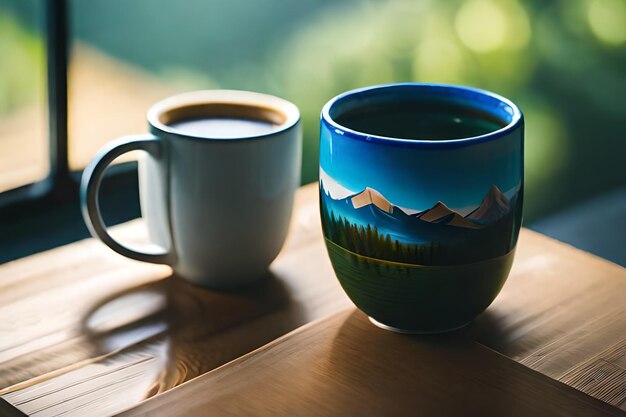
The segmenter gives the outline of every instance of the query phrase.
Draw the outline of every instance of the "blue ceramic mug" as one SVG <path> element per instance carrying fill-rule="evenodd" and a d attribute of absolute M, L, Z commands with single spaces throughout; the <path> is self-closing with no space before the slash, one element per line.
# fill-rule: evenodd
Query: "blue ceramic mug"
<path fill-rule="evenodd" d="M 464 326 L 490 305 L 501 289 L 511 268 L 522 218 L 523 182 L 523 117 L 517 106 L 501 96 L 483 90 L 449 85 L 405 83 L 370 87 L 346 92 L 330 100 L 322 110 L 320 141 L 320 206 L 326 246 L 337 277 L 352 301 L 380 327 L 396 331 L 422 333 L 447 331 Z"/>

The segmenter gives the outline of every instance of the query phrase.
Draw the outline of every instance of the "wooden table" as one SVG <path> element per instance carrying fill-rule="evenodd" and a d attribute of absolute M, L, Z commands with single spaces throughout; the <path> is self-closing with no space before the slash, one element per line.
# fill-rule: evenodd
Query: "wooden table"
<path fill-rule="evenodd" d="M 263 282 L 244 291 L 223 293 L 198 288 L 173 275 L 168 267 L 144 264 L 123 258 L 90 239 L 0 266 L 0 415 L 107 415 L 125 412 L 129 415 L 609 415 L 623 415 L 626 410 L 626 271 L 618 266 L 528 230 L 522 231 L 513 270 L 500 296 L 473 324 L 458 332 L 437 336 L 405 336 L 383 331 L 368 323 L 342 292 L 325 253 L 319 222 L 316 185 L 300 189 L 288 242 Z M 137 239 L 142 225 L 134 222 L 119 227 L 116 233 L 127 241 Z"/>

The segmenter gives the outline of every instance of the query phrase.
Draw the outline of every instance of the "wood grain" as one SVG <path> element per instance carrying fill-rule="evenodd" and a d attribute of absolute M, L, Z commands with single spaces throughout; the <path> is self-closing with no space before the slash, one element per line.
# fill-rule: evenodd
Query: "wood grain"
<path fill-rule="evenodd" d="M 0 393 L 8 402 L 19 402 L 22 410 L 46 400 L 50 405 L 35 415 L 58 415 L 62 407 L 72 404 L 65 415 L 86 415 L 85 407 L 95 415 L 119 412 L 203 374 L 261 346 L 298 327 L 351 305 L 335 278 L 323 245 L 318 210 L 317 185 L 306 186 L 299 191 L 288 241 L 263 283 L 239 292 L 221 293 L 196 287 L 172 275 L 168 267 L 140 263 L 123 258 L 96 241 L 90 239 L 0 266 Z M 471 325 L 458 333 L 468 340 L 472 339 L 517 361 L 626 411 L 624 371 L 626 367 L 623 348 L 626 338 L 626 270 L 618 266 L 526 229 L 521 232 L 516 258 L 509 280 L 492 306 Z M 115 228 L 116 235 L 126 241 L 141 242 L 142 223 L 134 222 Z M 119 379 L 117 369 L 132 369 L 132 377 Z"/>
<path fill-rule="evenodd" d="M 481 343 L 538 371 L 575 387 L 626 411 L 626 353 L 622 347 L 626 344 L 626 270 L 619 266 L 528 230 L 524 230 L 511 274 L 502 292 L 492 305 L 467 329 L 469 336 Z"/>
<path fill-rule="evenodd" d="M 623 415 L 619 410 L 500 355 L 469 339 L 457 336 L 417 337 L 396 334 L 373 328 L 363 313 L 351 309 L 295 331 L 287 336 L 193 381 L 130 410 L 124 416 L 169 415 L 202 416 L 210 415 L 229 416 L 253 415 L 258 416 L 404 416 L 427 415 L 526 416 L 596 416 Z"/>
<path fill-rule="evenodd" d="M 85 407 L 98 403 L 99 415 L 113 414 L 204 373 L 257 348 L 304 324 L 350 305 L 333 276 L 330 264 L 318 262 L 324 248 L 321 239 L 316 239 L 319 227 L 316 207 L 307 203 L 313 194 L 308 190 L 298 193 L 296 204 L 299 208 L 293 217 L 292 230 L 283 252 L 273 264 L 267 278 L 257 285 L 238 292 L 217 292 L 197 287 L 171 274 L 170 268 L 130 261 L 111 252 L 97 241 L 87 240 L 0 267 L 0 385 L 4 399 L 37 416 L 65 414 L 71 406 L 75 415 L 86 415 Z M 142 224 L 135 223 L 117 229 L 117 238 L 136 243 Z M 136 371 L 132 378 L 120 378 L 118 368 Z M 47 408 L 39 407 L 44 401 Z"/>

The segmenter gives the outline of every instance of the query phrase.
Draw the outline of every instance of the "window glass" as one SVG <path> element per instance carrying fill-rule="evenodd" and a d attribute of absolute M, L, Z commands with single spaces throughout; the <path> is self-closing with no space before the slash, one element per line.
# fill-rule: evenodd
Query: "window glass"
<path fill-rule="evenodd" d="M 28 0 L 0 0 L 0 191 L 4 191 L 44 179 L 49 171 L 47 132 L 45 81 L 45 48 L 42 33 L 43 14 L 41 1 Z"/>
<path fill-rule="evenodd" d="M 171 94 L 193 89 L 220 88 L 248 89 L 280 95 L 301 107 L 304 127 L 303 183 L 316 180 L 319 112 L 325 101 L 345 90 L 375 84 L 405 81 L 455 83 L 489 89 L 513 99 L 523 110 L 527 122 L 525 219 L 529 221 L 625 183 L 621 169 L 626 148 L 623 133 L 626 108 L 622 103 L 626 92 L 626 3 L 622 0 L 563 0 L 548 2 L 514 0 L 386 1 L 356 0 L 269 0 L 254 2 L 246 0 L 219 1 L 215 0 L 75 0 L 70 2 L 74 34 L 70 86 L 71 166 L 79 170 L 103 143 L 123 134 L 145 132 L 145 112 L 152 103 Z"/>

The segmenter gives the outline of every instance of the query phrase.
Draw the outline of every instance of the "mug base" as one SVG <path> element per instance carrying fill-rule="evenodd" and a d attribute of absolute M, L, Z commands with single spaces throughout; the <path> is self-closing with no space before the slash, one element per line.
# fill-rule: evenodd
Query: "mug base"
<path fill-rule="evenodd" d="M 472 322 L 471 320 L 461 325 L 456 327 L 438 330 L 425 331 L 412 329 L 403 329 L 387 325 L 380 322 L 368 315 L 369 320 L 376 326 L 382 329 L 393 332 L 403 334 L 419 334 L 423 335 L 430 334 L 436 334 L 450 332 L 461 329 L 466 326 Z"/>
<path fill-rule="evenodd" d="M 209 290 L 228 292 L 236 292 L 252 288 L 256 285 L 260 285 L 271 277 L 271 275 L 267 270 L 257 274 L 245 274 L 245 279 L 241 279 L 241 276 L 227 277 L 189 277 L 178 274 L 179 277 L 188 282 L 199 287 Z"/>

